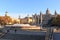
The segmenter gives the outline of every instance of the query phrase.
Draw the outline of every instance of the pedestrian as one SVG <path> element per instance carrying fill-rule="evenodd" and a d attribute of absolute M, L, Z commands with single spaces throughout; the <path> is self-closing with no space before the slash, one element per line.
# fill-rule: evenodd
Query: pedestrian
<path fill-rule="evenodd" d="M 9 28 L 7 31 L 8 34 L 9 30 Z"/>
<path fill-rule="evenodd" d="M 15 28 L 15 34 L 17 30 Z"/>

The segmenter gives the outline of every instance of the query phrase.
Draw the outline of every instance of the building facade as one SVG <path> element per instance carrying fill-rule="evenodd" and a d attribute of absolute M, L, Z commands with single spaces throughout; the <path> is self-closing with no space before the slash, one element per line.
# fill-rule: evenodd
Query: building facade
<path fill-rule="evenodd" d="M 26 16 L 28 17 L 20 18 L 20 15 L 17 19 L 11 18 L 12 17 L 8 16 L 8 12 L 6 10 L 5 15 L 6 16 L 0 16 L 0 18 L 3 18 L 8 19 L 4 21 L 8 23 L 6 24 L 13 24 L 11 23 L 15 24 L 13 23 L 24 24 L 35 24 L 36 25 L 47 24 L 49 20 L 53 17 L 56 17 L 58 15 L 55 9 L 54 15 L 51 14 L 49 9 L 47 8 L 46 12 L 45 13 L 44 15 L 41 11 L 37 16 L 36 12 L 33 16 L 32 14 L 32 17 Z M 9 21 L 12 20 L 11 22 Z M 7 22 L 7 20 L 8 20 L 8 21 Z"/>
<path fill-rule="evenodd" d="M 46 13 L 44 15 L 41 11 L 39 15 L 36 14 L 32 16 L 33 20 L 34 20 L 33 24 L 40 25 L 42 22 L 43 25 L 48 23 L 48 22 L 52 17 L 56 17 L 57 15 L 56 9 L 53 16 L 52 14 L 51 14 L 49 9 L 47 7 Z"/>

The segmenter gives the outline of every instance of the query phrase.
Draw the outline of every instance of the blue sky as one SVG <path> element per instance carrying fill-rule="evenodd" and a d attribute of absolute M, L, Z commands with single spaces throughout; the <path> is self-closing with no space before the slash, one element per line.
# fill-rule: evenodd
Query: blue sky
<path fill-rule="evenodd" d="M 4 15 L 6 10 L 7 12 L 8 10 L 8 15 L 12 16 L 10 17 L 15 17 L 16 18 L 20 15 L 22 17 L 24 17 L 29 14 L 30 15 L 37 13 L 38 14 L 39 14 L 41 10 L 44 15 L 46 10 L 48 7 L 51 13 L 52 14 L 53 14 L 55 10 L 59 13 L 60 13 L 60 0 L 0 0 L 0 15 Z"/>

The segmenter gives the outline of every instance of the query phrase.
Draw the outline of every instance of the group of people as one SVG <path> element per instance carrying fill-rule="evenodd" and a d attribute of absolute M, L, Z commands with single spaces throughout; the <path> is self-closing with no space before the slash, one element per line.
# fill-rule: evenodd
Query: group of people
<path fill-rule="evenodd" d="M 10 32 L 10 29 L 7 29 L 7 33 Z M 16 33 L 17 30 L 15 28 L 14 32 Z"/>

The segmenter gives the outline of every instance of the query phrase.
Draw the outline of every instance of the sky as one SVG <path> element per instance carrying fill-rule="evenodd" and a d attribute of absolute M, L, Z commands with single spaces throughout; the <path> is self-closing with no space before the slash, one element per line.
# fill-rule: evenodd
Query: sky
<path fill-rule="evenodd" d="M 39 12 L 41 11 L 44 15 L 45 13 L 47 8 L 49 8 L 51 14 L 54 14 L 55 9 L 59 15 L 60 11 L 60 0 L 0 0 L 0 14 L 1 16 L 6 14 L 4 13 L 7 11 L 9 16 L 13 17 L 18 18 L 19 14 L 21 17 L 24 17 L 28 15 L 30 15 L 31 17 L 31 15 L 36 13 L 37 14 L 41 13 Z"/>

